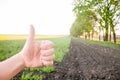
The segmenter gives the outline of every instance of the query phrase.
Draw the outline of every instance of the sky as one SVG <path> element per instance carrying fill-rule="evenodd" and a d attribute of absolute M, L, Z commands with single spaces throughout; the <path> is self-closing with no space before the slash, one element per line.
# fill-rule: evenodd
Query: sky
<path fill-rule="evenodd" d="M 28 34 L 29 30 L 29 25 L 32 24 L 34 25 L 36 32 L 36 34 L 53 35 L 64 35 L 69 34 L 69 30 L 71 26 L 75 19 L 74 12 L 73 14 L 72 8 L 73 10 L 73 6 L 72 4 L 73 0 L 0 0 L 0 34 Z"/>

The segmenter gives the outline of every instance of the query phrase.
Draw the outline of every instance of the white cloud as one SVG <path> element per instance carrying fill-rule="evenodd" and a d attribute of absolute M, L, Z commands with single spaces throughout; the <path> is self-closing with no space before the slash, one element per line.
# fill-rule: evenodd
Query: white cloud
<path fill-rule="evenodd" d="M 5 2 L 1 3 L 4 5 L 0 6 L 0 33 L 5 34 L 5 33 L 8 34 L 8 33 L 13 34 L 24 34 L 28 33 L 29 27 L 27 27 L 31 24 L 33 24 L 34 25 L 36 29 L 36 33 L 39 34 L 69 34 L 69 29 L 74 20 L 74 18 L 72 10 L 72 1 L 74 0 L 9 0 L 5 0 Z"/>

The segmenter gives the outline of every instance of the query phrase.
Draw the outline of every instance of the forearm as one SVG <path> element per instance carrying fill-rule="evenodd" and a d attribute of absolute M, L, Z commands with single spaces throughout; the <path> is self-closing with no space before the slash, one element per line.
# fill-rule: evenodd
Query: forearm
<path fill-rule="evenodd" d="M 21 56 L 21 53 L 19 53 L 10 58 L 0 63 L 0 80 L 8 80 L 14 76 L 19 72 L 25 67 L 24 62 L 24 61 Z"/>

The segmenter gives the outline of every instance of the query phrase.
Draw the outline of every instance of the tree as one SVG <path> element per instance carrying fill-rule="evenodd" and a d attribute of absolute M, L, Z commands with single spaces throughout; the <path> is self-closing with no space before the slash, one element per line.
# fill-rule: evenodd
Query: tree
<path fill-rule="evenodd" d="M 70 30 L 71 34 L 71 35 L 76 36 L 83 35 L 83 33 L 87 33 L 85 35 L 85 39 L 87 35 L 90 39 L 90 32 L 92 32 L 92 36 L 93 36 L 94 30 L 94 26 L 93 26 L 95 22 L 96 18 L 97 20 L 95 13 L 89 10 L 87 11 L 85 11 L 78 14 L 77 17 Z"/>
<path fill-rule="evenodd" d="M 106 31 L 105 33 L 104 40 L 107 41 L 108 41 L 108 33 L 110 36 L 110 42 L 111 40 L 111 31 L 113 34 L 113 39 L 116 44 L 116 36 L 115 29 L 116 23 L 117 25 L 120 18 L 120 16 L 117 15 L 120 14 L 120 1 L 118 0 L 101 0 L 101 3 L 98 4 L 98 13 L 101 17 L 101 19 L 103 22 L 104 27 Z"/>
<path fill-rule="evenodd" d="M 116 24 L 118 24 L 120 17 L 120 0 L 74 0 L 74 4 L 75 6 L 73 10 L 77 16 L 80 12 L 83 12 L 89 10 L 93 10 L 97 12 L 97 15 L 101 16 L 98 18 L 100 20 L 99 23 L 100 24 L 102 29 L 105 30 L 104 40 L 107 41 L 108 41 L 108 35 L 110 34 L 111 37 L 111 32 L 113 33 L 113 37 L 115 44 L 116 42 L 116 37 L 115 28 Z"/>
<path fill-rule="evenodd" d="M 116 38 L 115 27 L 118 23 L 119 25 L 120 15 L 120 0 L 112 0 L 108 3 L 112 4 L 109 6 L 111 6 L 110 9 L 109 14 L 110 12 L 109 17 L 109 21 L 111 29 L 111 30 L 113 33 L 113 39 L 116 44 Z"/>
<path fill-rule="evenodd" d="M 75 37 L 77 37 L 83 34 L 82 29 L 80 28 L 83 28 L 79 26 L 81 25 L 76 21 L 75 21 L 70 29 L 70 34 Z"/>

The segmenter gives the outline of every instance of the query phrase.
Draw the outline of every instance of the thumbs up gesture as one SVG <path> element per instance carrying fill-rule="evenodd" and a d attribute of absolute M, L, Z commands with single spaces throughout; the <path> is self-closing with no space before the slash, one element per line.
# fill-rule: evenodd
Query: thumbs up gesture
<path fill-rule="evenodd" d="M 26 41 L 26 42 L 21 52 L 23 54 L 21 54 L 23 58 L 25 66 L 28 67 L 37 67 L 48 66 L 52 66 L 53 65 L 53 61 L 55 56 L 54 55 L 54 44 L 50 41 L 47 40 L 43 41 L 38 41 L 34 40 L 35 34 L 35 30 L 32 24 L 30 27 L 30 32 L 27 40 Z"/>

